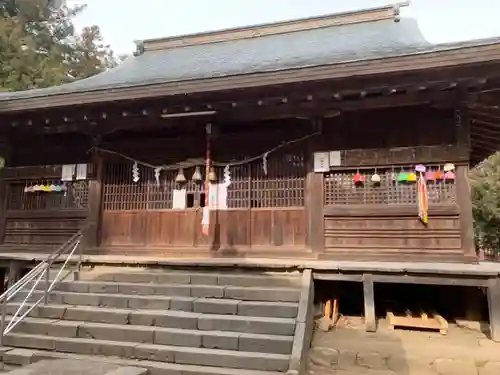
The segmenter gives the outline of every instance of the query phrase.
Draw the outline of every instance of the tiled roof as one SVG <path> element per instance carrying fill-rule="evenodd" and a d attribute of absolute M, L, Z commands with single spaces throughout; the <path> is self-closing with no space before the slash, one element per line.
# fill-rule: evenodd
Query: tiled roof
<path fill-rule="evenodd" d="M 128 59 L 116 68 L 89 78 L 55 87 L 20 92 L 0 94 L 0 101 L 41 97 L 62 94 L 142 86 L 152 84 L 195 80 L 309 67 L 412 54 L 444 49 L 455 48 L 462 44 L 434 45 L 427 42 L 422 35 L 415 20 L 403 18 L 397 22 L 393 19 L 383 19 L 375 21 L 323 27 L 240 39 L 154 50 L 150 50 Z"/>

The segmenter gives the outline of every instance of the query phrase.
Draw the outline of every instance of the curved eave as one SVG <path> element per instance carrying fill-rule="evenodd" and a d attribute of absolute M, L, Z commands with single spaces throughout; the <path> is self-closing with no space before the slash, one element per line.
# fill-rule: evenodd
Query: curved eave
<path fill-rule="evenodd" d="M 389 55 L 366 59 L 356 59 L 329 64 L 304 66 L 295 68 L 277 69 L 259 72 L 198 79 L 192 79 L 164 82 L 148 82 L 143 84 L 118 86 L 110 88 L 102 88 L 80 92 L 65 92 L 46 95 L 41 89 L 39 95 L 34 95 L 30 92 L 18 93 L 13 97 L 0 95 L 0 112 L 6 112 L 103 102 L 147 98 L 224 90 L 258 87 L 300 82 L 330 79 L 341 79 L 355 76 L 360 77 L 380 74 L 399 73 L 410 71 L 418 71 L 437 68 L 464 66 L 485 63 L 500 63 L 500 38 L 494 38 L 476 41 L 436 45 L 425 48 L 416 48 L 412 51 L 396 55 Z"/>

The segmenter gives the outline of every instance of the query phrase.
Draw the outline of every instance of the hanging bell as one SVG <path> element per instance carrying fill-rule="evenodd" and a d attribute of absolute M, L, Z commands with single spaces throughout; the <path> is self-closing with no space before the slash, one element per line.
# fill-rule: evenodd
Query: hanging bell
<path fill-rule="evenodd" d="M 215 172 L 214 168 L 211 168 L 208 175 L 208 179 L 211 183 L 215 183 L 217 180 L 217 176 Z"/>
<path fill-rule="evenodd" d="M 175 182 L 180 184 L 185 183 L 187 182 L 186 178 L 184 174 L 184 172 L 182 168 L 180 168 L 177 175 L 175 179 Z"/>
<path fill-rule="evenodd" d="M 192 176 L 192 180 L 196 182 L 202 181 L 202 177 L 199 166 L 197 166 Z"/>

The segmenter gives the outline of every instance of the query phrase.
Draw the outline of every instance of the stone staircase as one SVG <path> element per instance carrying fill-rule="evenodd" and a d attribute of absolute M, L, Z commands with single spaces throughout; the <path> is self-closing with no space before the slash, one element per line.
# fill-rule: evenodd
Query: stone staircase
<path fill-rule="evenodd" d="M 304 350 L 308 345 L 313 324 L 307 324 L 308 307 L 312 305 L 312 284 L 310 272 L 265 274 L 249 273 L 161 270 L 109 267 L 81 271 L 78 281 L 61 281 L 51 295 L 49 305 L 40 304 L 4 338 L 3 365 L 25 365 L 43 359 L 58 358 L 98 360 L 126 366 L 135 366 L 148 369 L 150 375 L 276 375 L 286 373 L 294 374 L 302 372 Z M 9 316 L 13 315 L 24 298 L 23 292 L 8 307 Z M 33 299 L 38 299 L 44 292 L 36 289 Z"/>

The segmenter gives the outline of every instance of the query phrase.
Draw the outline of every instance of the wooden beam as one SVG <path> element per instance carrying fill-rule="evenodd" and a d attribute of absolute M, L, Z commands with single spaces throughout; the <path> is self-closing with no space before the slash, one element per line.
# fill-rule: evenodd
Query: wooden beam
<path fill-rule="evenodd" d="M 324 209 L 324 216 L 329 217 L 341 217 L 345 216 L 356 217 L 404 216 L 415 215 L 415 205 L 404 205 L 356 204 L 337 204 L 339 205 L 325 206 Z M 460 212 L 459 206 L 451 204 L 446 205 L 431 205 L 429 208 L 429 215 L 450 216 L 457 216 Z"/>
<path fill-rule="evenodd" d="M 347 87 L 343 81 L 330 84 L 323 82 L 315 82 L 290 88 L 286 85 L 264 88 L 260 90 L 243 90 L 220 93 L 193 94 L 189 97 L 179 95 L 168 98 L 168 102 L 154 98 L 145 99 L 141 101 L 130 101 L 115 103 L 112 107 L 100 105 L 47 111 L 17 113 L 7 116 L 5 122 L 12 124 L 16 123 L 16 128 L 28 128 L 32 131 L 50 134 L 54 133 L 83 131 L 92 133 L 96 127 L 101 131 L 123 128 L 128 129 L 142 127 L 147 123 L 151 126 L 163 126 L 175 120 L 170 118 L 163 124 L 156 120 L 163 114 L 181 113 L 185 115 L 194 112 L 212 110 L 218 110 L 236 118 L 246 115 L 255 118 L 281 118 L 293 113 L 301 104 L 301 100 L 307 103 L 313 108 L 303 108 L 295 115 L 313 117 L 321 114 L 321 108 L 331 106 L 332 102 L 338 103 L 339 110 L 350 111 L 367 108 L 377 108 L 412 105 L 430 102 L 438 104 L 448 105 L 448 98 L 457 90 L 469 89 L 478 85 L 484 85 L 487 79 L 480 80 L 475 77 L 449 78 L 431 81 L 432 76 L 425 80 L 415 78 L 395 80 L 392 76 L 381 81 L 369 79 L 350 81 Z M 275 107 L 281 108 L 282 112 L 272 112 Z M 253 113 L 258 110 L 262 111 L 257 117 Z M 320 107 L 320 111 L 314 111 L 315 107 Z M 293 105 L 286 106 L 287 102 Z"/>
<path fill-rule="evenodd" d="M 440 104 L 451 107 L 454 101 L 455 96 L 453 92 L 413 92 L 415 93 L 403 94 L 396 96 L 389 96 L 367 97 L 361 99 L 336 101 L 332 99 L 328 101 L 324 99 L 320 98 L 310 101 L 305 100 L 301 102 L 289 99 L 288 103 L 271 107 L 267 106 L 249 105 L 242 105 L 236 110 L 230 110 L 220 107 L 217 118 L 223 121 L 249 121 L 263 119 L 272 119 L 300 117 L 309 118 L 314 118 L 329 117 L 340 112 L 345 112 L 374 109 L 413 106 L 427 104 Z"/>
<path fill-rule="evenodd" d="M 57 179 L 61 177 L 61 173 L 62 165 L 49 165 L 45 166 L 37 166 L 15 167 L 8 167 L 4 169 L 1 173 L 3 179 L 8 180 L 16 180 L 39 179 Z M 89 163 L 88 173 L 89 177 L 93 177 L 95 172 L 93 166 Z"/>
<path fill-rule="evenodd" d="M 482 287 L 488 286 L 488 280 L 485 278 L 459 277 L 450 277 L 450 275 L 440 276 L 436 276 L 418 275 L 414 274 L 410 275 L 406 274 L 393 275 L 381 274 L 374 274 L 373 277 L 374 282 L 379 283 L 394 283 L 398 284 L 427 285 L 457 286 Z"/>

